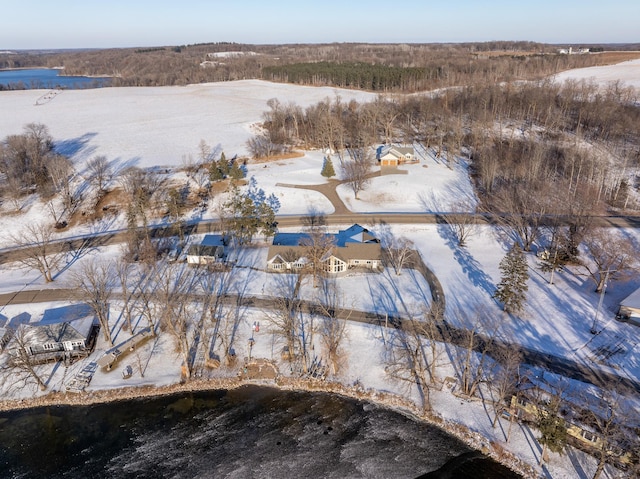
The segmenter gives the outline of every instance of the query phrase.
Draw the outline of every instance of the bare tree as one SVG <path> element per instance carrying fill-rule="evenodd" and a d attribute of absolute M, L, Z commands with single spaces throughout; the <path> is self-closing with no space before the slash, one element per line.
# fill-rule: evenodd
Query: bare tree
<path fill-rule="evenodd" d="M 584 240 L 584 244 L 588 259 L 581 261 L 581 266 L 596 285 L 595 292 L 602 292 L 606 285 L 607 281 L 626 277 L 637 269 L 636 254 L 632 243 L 615 232 L 600 227 L 589 232 Z"/>
<path fill-rule="evenodd" d="M 116 264 L 116 273 L 119 280 L 123 304 L 123 312 L 126 322 L 127 329 L 133 334 L 132 315 L 132 310 L 133 292 L 130 286 L 130 284 L 132 277 L 132 268 L 130 263 L 125 258 L 121 257 Z"/>
<path fill-rule="evenodd" d="M 312 226 L 308 231 L 307 235 L 300 241 L 300 245 L 304 248 L 304 255 L 308 261 L 307 268 L 311 273 L 314 287 L 318 287 L 318 278 L 324 273 L 323 265 L 323 261 L 328 252 L 335 246 L 335 239 L 333 235 L 327 234 L 325 228 L 321 226 Z"/>
<path fill-rule="evenodd" d="M 305 315 L 301 309 L 301 300 L 299 294 L 302 279 L 302 275 L 283 274 L 276 277 L 272 293 L 273 299 L 273 308 L 266 314 L 274 333 L 284 342 L 286 354 L 293 367 L 300 368 L 301 374 L 307 374 L 310 362 L 309 353 L 313 332 L 313 327 L 311 319 Z"/>
<path fill-rule="evenodd" d="M 198 277 L 199 286 L 203 293 L 203 308 L 209 309 L 206 313 L 213 328 L 213 330 L 210 336 L 211 343 L 208 348 L 207 357 L 211 358 L 215 353 L 217 343 L 220 342 L 223 356 L 229 365 L 234 359 L 232 346 L 233 342 L 233 327 L 231 319 L 224 307 L 224 298 L 229 295 L 234 285 L 233 274 L 233 269 L 225 270 L 213 270 L 205 269 L 199 272 Z M 204 341 L 209 342 L 205 337 Z"/>
<path fill-rule="evenodd" d="M 383 256 L 387 264 L 393 267 L 396 275 L 401 275 L 403 269 L 406 265 L 411 263 L 415 255 L 414 245 L 412 241 L 404 237 L 400 237 L 394 236 L 388 229 L 381 235 L 381 240 L 383 248 Z"/>
<path fill-rule="evenodd" d="M 65 256 L 65 252 L 61 250 L 60 246 L 54 242 L 52 229 L 47 225 L 43 223 L 29 223 L 17 234 L 11 234 L 10 238 L 15 245 L 22 249 L 21 253 L 18 257 L 17 261 L 27 268 L 36 269 L 40 272 L 46 282 L 52 282 L 54 273 Z"/>
<path fill-rule="evenodd" d="M 113 343 L 109 321 L 109 316 L 110 302 L 117 279 L 117 274 L 113 263 L 109 262 L 100 262 L 94 258 L 81 263 L 79 270 L 75 273 L 73 282 L 77 297 L 89 305 L 99 321 L 103 334 L 104 339 L 113 347 Z"/>
<path fill-rule="evenodd" d="M 604 471 L 606 464 L 613 461 L 620 460 L 622 456 L 632 451 L 639 451 L 640 441 L 637 435 L 633 430 L 633 426 L 638 424 L 640 414 L 634 407 L 631 401 L 618 391 L 614 384 L 610 389 L 604 390 L 597 396 L 585 394 L 580 421 L 593 431 L 591 435 L 593 442 L 593 446 L 598 463 L 592 479 L 598 479 Z"/>
<path fill-rule="evenodd" d="M 279 154 L 287 150 L 286 146 L 281 144 L 275 143 L 272 139 L 268 131 L 264 131 L 255 135 L 247 141 L 247 147 L 253 156 L 257 158 L 265 158 Z"/>
<path fill-rule="evenodd" d="M 194 288 L 197 283 L 195 269 L 183 264 L 167 265 L 157 277 L 158 281 L 158 287 L 155 295 L 161 311 L 160 322 L 162 329 L 170 334 L 174 341 L 175 349 L 182 360 L 182 375 L 187 381 L 191 377 L 193 362 L 190 356 L 192 342 L 194 337 L 192 312 L 190 308 L 191 303 L 188 297 L 189 292 Z"/>
<path fill-rule="evenodd" d="M 67 213 L 71 214 L 79 202 L 78 193 L 72 189 L 71 181 L 74 170 L 71 161 L 67 158 L 61 155 L 54 155 L 48 160 L 47 169 L 49 174 L 55 191 L 62 195 L 64 207 Z"/>
<path fill-rule="evenodd" d="M 452 208 L 452 212 L 441 216 L 449 227 L 449 228 L 456 238 L 460 247 L 465 247 L 469 238 L 476 233 L 477 229 L 476 217 L 475 217 L 473 204 L 469 201 L 459 201 L 454 204 Z"/>
<path fill-rule="evenodd" d="M 385 372 L 393 379 L 401 381 L 409 387 L 416 386 L 422 400 L 422 406 L 425 411 L 431 411 L 430 391 L 431 383 L 431 366 L 422 335 L 422 329 L 418 320 L 410 319 L 405 321 L 402 326 L 391 330 L 385 343 Z"/>
<path fill-rule="evenodd" d="M 345 326 L 349 317 L 339 317 L 342 310 L 344 301 L 337 284 L 334 278 L 323 278 L 321 282 L 321 287 L 317 298 L 321 313 L 323 317 L 320 322 L 319 329 L 322 344 L 331 366 L 331 373 L 337 375 L 345 358 L 343 346 L 346 335 Z"/>
<path fill-rule="evenodd" d="M 94 182 L 97 188 L 99 197 L 103 196 L 106 192 L 108 183 L 112 175 L 112 168 L 106 156 L 100 155 L 89 160 L 86 166 L 90 181 Z"/>
<path fill-rule="evenodd" d="M 351 155 L 351 159 L 346 161 L 342 164 L 342 178 L 354 193 L 356 199 L 358 199 L 358 194 L 365 189 L 370 181 L 370 176 L 373 165 L 372 155 L 368 148 L 359 148 L 350 151 Z"/>
<path fill-rule="evenodd" d="M 42 392 L 47 389 L 46 385 L 37 369 L 33 355 L 29 352 L 28 329 L 28 325 L 20 325 L 15 332 L 11 341 L 7 348 L 7 354 L 4 355 L 5 361 L 0 368 L 4 384 L 11 390 L 17 388 L 23 388 L 28 384 L 34 382 Z"/>
<path fill-rule="evenodd" d="M 484 311 L 476 311 L 471 319 L 471 322 L 458 332 L 457 345 L 452 355 L 452 361 L 457 370 L 460 383 L 460 389 L 462 393 L 470 397 L 475 395 L 481 382 L 485 379 L 485 372 L 487 364 L 487 356 L 492 346 L 498 324 L 492 320 L 490 314 Z"/>
<path fill-rule="evenodd" d="M 496 427 L 500 415 L 505 407 L 509 405 L 510 399 L 515 391 L 517 386 L 520 381 L 520 367 L 522 363 L 522 354 L 517 347 L 502 346 L 497 346 L 492 349 L 492 355 L 495 360 L 492 370 L 487 375 L 489 388 L 492 395 L 492 401 L 495 415 L 492 423 L 492 427 Z"/>

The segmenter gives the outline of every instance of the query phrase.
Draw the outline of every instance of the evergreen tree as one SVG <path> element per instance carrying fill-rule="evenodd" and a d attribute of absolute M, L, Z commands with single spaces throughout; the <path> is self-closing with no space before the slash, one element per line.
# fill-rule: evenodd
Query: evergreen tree
<path fill-rule="evenodd" d="M 522 309 L 526 298 L 528 274 L 528 265 L 524 253 L 519 245 L 516 242 L 501 261 L 499 267 L 502 274 L 500 282 L 493 297 L 502 303 L 504 311 L 512 313 L 519 313 Z"/>
<path fill-rule="evenodd" d="M 542 465 L 545 459 L 547 449 L 557 453 L 563 452 L 567 442 L 567 426 L 565 421 L 560 415 L 560 398 L 553 396 L 548 400 L 538 406 L 535 421 L 535 425 L 540 432 L 539 442 L 544 446 L 541 455 L 540 464 Z"/>
<path fill-rule="evenodd" d="M 239 164 L 238 161 L 233 161 L 228 174 L 229 177 L 235 180 L 238 180 L 244 178 L 245 174 L 245 173 Z"/>
<path fill-rule="evenodd" d="M 323 166 L 322 169 L 321 174 L 323 177 L 330 178 L 336 175 L 334 167 L 331 159 L 330 156 L 328 156 L 324 158 Z"/>
<path fill-rule="evenodd" d="M 218 162 L 218 166 L 222 174 L 225 178 L 229 175 L 230 169 L 230 163 L 226 158 L 226 156 L 224 152 L 222 152 L 220 158 Z"/>
<path fill-rule="evenodd" d="M 225 175 L 224 174 L 219 162 L 215 161 L 211 162 L 209 170 L 209 178 L 211 182 L 215 182 L 218 181 L 223 180 Z"/>

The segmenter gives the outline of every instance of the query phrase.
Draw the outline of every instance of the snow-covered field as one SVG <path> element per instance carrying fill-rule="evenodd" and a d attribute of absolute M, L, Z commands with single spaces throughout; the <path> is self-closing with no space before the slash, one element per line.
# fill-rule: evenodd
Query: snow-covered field
<path fill-rule="evenodd" d="M 557 81 L 573 80 L 577 81 L 586 80 L 592 81 L 599 85 L 606 86 L 610 83 L 620 81 L 625 86 L 640 88 L 640 59 L 636 60 L 632 60 L 613 65 L 599 66 L 569 70 L 560 73 L 555 77 Z"/>
<path fill-rule="evenodd" d="M 268 109 L 267 100 L 277 97 L 283 105 L 292 102 L 304 107 L 338 95 L 345 101 L 355 100 L 364 101 L 375 98 L 374 94 L 350 90 L 286 85 L 254 80 L 192 85 L 181 87 L 109 88 L 90 90 L 66 90 L 47 102 L 35 105 L 47 90 L 5 91 L 0 94 L 0 138 L 19 133 L 27 123 L 41 123 L 47 125 L 61 152 L 69 154 L 77 164 L 97 155 L 106 155 L 108 159 L 123 165 L 144 167 L 180 165 L 184 155 L 192 154 L 196 158 L 198 144 L 202 139 L 212 146 L 220 145 L 228 157 L 246 154 L 246 141 L 254 134 L 250 126 L 261 121 L 262 113 Z"/>
<path fill-rule="evenodd" d="M 0 138 L 20 132 L 24 124 L 37 121 L 47 125 L 59 149 L 71 155 L 79 169 L 85 160 L 101 153 L 123 165 L 147 167 L 180 165 L 184 154 L 195 155 L 201 138 L 211 145 L 220 144 L 228 156 L 245 153 L 245 141 L 252 135 L 251 126 L 260 121 L 268 99 L 276 97 L 283 103 L 293 101 L 304 106 L 335 95 L 335 89 L 272 84 L 257 80 L 181 87 L 107 89 L 63 92 L 44 105 L 34 106 L 43 91 L 0 92 Z M 505 314 L 491 297 L 501 276 L 497 265 L 511 244 L 499 230 L 487 226 L 479 227 L 465 248 L 459 248 L 444 225 L 391 225 L 392 231 L 413 241 L 427 266 L 435 273 L 444 288 L 448 320 L 467 325 L 480 315 L 497 320 L 499 336 L 537 350 L 638 378 L 640 374 L 639 329 L 613 320 L 618 302 L 640 284 L 639 279 L 609 285 L 601 314 L 602 333 L 594 337 L 589 332 L 599 299 L 588 280 L 570 268 L 557 274 L 553 286 L 537 267 L 535 256 L 529 255 L 530 275 L 526 312 L 517 318 Z M 415 164 L 400 167 L 409 173 L 375 177 L 357 201 L 344 185 L 337 192 L 348 208 L 356 212 L 450 212 L 456 203 L 476 201 L 464 160 L 448 165 L 427 153 Z M 249 163 L 248 173 L 267 194 L 276 193 L 282 204 L 281 214 L 301 214 L 313 210 L 331 214 L 334 206 L 319 192 L 285 186 L 322 184 L 326 181 L 320 174 L 324 154 L 313 150 L 302 157 L 261 164 Z M 370 311 L 420 315 L 429 300 L 429 289 L 423 278 L 409 270 L 397 277 L 389 270 L 379 275 L 352 274 L 338 280 L 347 306 Z M 382 361 L 384 336 L 379 328 L 351 323 L 348 329 L 349 362 L 343 378 L 348 385 L 357 380 L 366 387 L 417 397 L 415 391 L 407 391 L 387 380 Z M 90 387 L 100 389 L 139 384 L 172 384 L 180 379 L 179 361 L 167 339 L 146 345 L 140 354 L 154 354 L 158 358 L 149 363 L 144 379 L 138 375 L 125 382 L 117 371 L 110 374 L 98 370 Z M 72 274 L 82 262 L 96 255 L 107 257 L 119 254 L 117 246 L 93 251 L 79 259 L 70 257 L 70 264 L 54 283 L 46 286 L 36 272 L 22 270 L 11 264 L 0 264 L 0 292 L 13 292 L 25 289 L 60 288 L 70 285 Z M 505 442 L 500 429 L 491 429 L 491 419 L 480 402 L 460 400 L 445 391 L 434 393 L 434 409 L 445 418 L 460 422 L 498 442 Z M 270 295 L 274 276 L 260 270 L 266 258 L 266 248 L 259 248 L 242 258 L 245 294 L 255 296 Z M 255 338 L 253 357 L 274 357 L 272 338 L 260 311 L 248 309 L 238 332 L 238 356 L 247 356 L 253 321 L 261 321 L 265 328 Z M 593 469 L 593 461 L 573 450 L 570 457 L 552 456 L 547 477 L 578 477 Z M 33 222 L 48 216 L 43 204 L 35 203 L 25 208 L 25 216 L 0 217 L 0 228 L 5 236 L 3 246 L 11 242 L 6 235 L 26 221 Z M 531 431 L 522 428 L 507 447 L 529 463 L 535 463 L 540 456 Z M 61 306 L 57 304 L 9 305 L 0 310 L 6 319 L 27 311 L 36 322 L 46 308 Z M 601 365 L 598 350 L 611 341 L 621 346 L 620 351 Z M 640 62 L 635 61 L 633 72 L 616 77 L 640 85 Z M 371 94 L 341 90 L 342 99 L 372 100 Z M 64 378 L 60 371 L 52 370 L 49 386 L 60 390 Z M 638 230 L 624 230 L 630 241 L 640 242 Z M 98 357 L 108 347 L 100 338 L 94 357 Z M 445 360 L 440 375 L 454 375 Z M 128 334 L 115 327 L 116 342 Z M 301 294 L 311 298 L 314 288 L 304 287 Z M 392 291 L 380 301 L 379 290 Z M 88 232 L 89 226 L 68 234 Z M 116 304 L 111 314 L 121 317 Z M 110 228 L 124 227 L 124 223 L 114 223 Z M 379 225 L 363 224 L 375 231 Z M 598 67 L 613 72 L 615 67 Z M 202 216 L 214 216 L 211 209 Z"/>

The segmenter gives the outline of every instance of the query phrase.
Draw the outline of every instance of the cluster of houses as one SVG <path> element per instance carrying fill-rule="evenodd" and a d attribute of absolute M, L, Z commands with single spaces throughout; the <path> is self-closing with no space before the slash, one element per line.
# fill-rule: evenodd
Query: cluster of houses
<path fill-rule="evenodd" d="M 380 241 L 372 232 L 358 224 L 354 224 L 350 227 L 335 234 L 328 233 L 324 234 L 322 242 L 324 247 L 319 258 L 314 258 L 322 263 L 319 269 L 328 274 L 338 274 L 354 269 L 371 270 L 375 271 L 380 269 L 382 265 L 382 251 Z M 314 259 L 309 257 L 313 239 L 309 233 L 278 233 L 274 236 L 272 244 L 268 250 L 267 259 L 264 267 L 267 272 L 298 272 L 310 266 Z M 221 235 L 212 234 L 205 236 L 200 244 L 189 246 L 187 253 L 187 263 L 194 265 L 214 265 L 223 261 L 225 254 L 225 238 Z"/>

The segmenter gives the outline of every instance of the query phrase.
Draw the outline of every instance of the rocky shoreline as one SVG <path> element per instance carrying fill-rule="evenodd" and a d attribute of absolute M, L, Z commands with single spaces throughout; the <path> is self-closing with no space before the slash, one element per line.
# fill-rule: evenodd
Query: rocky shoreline
<path fill-rule="evenodd" d="M 148 398 L 207 390 L 231 390 L 247 385 L 273 387 L 283 390 L 313 392 L 324 392 L 373 403 L 377 405 L 393 409 L 401 413 L 410 415 L 414 419 L 426 422 L 442 429 L 461 440 L 469 446 L 479 451 L 528 479 L 540 477 L 534 467 L 524 462 L 478 433 L 472 431 L 462 424 L 444 420 L 435 414 L 423 410 L 405 398 L 392 394 L 364 388 L 360 386 L 347 386 L 338 382 L 280 377 L 275 380 L 245 379 L 241 377 L 222 377 L 209 379 L 196 379 L 165 386 L 137 386 L 103 390 L 86 391 L 78 393 L 68 392 L 54 392 L 34 398 L 9 400 L 0 400 L 0 412 L 51 406 L 84 406 L 144 398 Z"/>

